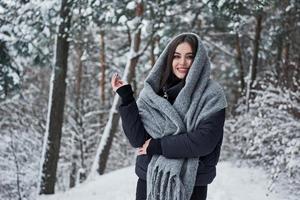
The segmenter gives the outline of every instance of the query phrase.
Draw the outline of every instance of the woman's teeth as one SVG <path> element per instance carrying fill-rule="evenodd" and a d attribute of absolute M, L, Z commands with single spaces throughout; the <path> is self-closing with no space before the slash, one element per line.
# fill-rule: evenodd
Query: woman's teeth
<path fill-rule="evenodd" d="M 181 73 L 185 73 L 189 70 L 186 68 L 177 68 L 177 70 Z"/>

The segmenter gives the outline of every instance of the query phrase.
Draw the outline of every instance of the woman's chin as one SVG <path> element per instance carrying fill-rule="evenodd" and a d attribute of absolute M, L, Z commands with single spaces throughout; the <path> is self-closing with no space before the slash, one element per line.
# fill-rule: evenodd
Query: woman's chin
<path fill-rule="evenodd" d="M 182 79 L 186 76 L 186 72 L 185 74 L 181 73 L 176 73 L 175 76 L 180 79 Z"/>

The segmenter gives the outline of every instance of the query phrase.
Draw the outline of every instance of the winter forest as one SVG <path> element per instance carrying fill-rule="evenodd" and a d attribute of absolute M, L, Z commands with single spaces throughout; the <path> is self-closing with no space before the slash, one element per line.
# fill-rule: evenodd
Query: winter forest
<path fill-rule="evenodd" d="M 113 73 L 117 72 L 129 83 L 133 86 L 134 94 L 137 99 L 145 78 L 168 41 L 175 35 L 184 32 L 194 32 L 201 37 L 210 58 L 212 71 L 211 78 L 218 81 L 225 90 L 228 103 L 220 161 L 229 161 L 241 166 L 262 167 L 269 178 L 268 190 L 272 192 L 288 191 L 292 198 L 300 195 L 300 46 L 300 0 L 205 0 L 201 1 L 191 0 L 184 1 L 164 0 L 148 1 L 121 0 L 0 0 L 0 200 L 33 200 L 42 195 L 64 192 L 76 187 L 94 177 L 103 175 L 134 164 L 136 151 L 129 143 L 123 132 L 117 108 L 120 100 L 112 89 L 110 82 Z"/>

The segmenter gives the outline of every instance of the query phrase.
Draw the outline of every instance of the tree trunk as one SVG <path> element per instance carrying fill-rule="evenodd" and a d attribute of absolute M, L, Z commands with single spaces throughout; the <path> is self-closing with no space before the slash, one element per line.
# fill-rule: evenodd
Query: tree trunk
<path fill-rule="evenodd" d="M 152 39 L 151 44 L 151 50 L 150 54 L 151 53 L 150 55 L 151 67 L 153 67 L 156 61 L 155 51 L 155 47 L 156 45 L 159 46 L 159 37 L 158 35 Z"/>
<path fill-rule="evenodd" d="M 251 78 L 251 87 L 253 83 L 256 80 L 257 72 L 258 57 L 259 49 L 260 36 L 262 28 L 262 14 L 258 14 L 256 17 L 256 22 L 257 22 L 255 30 L 254 48 L 253 51 L 252 69 Z"/>
<path fill-rule="evenodd" d="M 70 19 L 71 21 L 70 8 L 73 1 L 67 0 L 62 0 L 60 14 L 62 21 L 59 27 L 59 32 L 57 36 L 57 40 L 55 64 L 53 70 L 53 72 L 50 85 L 51 85 L 50 92 L 49 100 L 49 104 L 47 128 L 45 136 L 43 152 L 42 167 L 41 179 L 39 191 L 40 191 L 40 194 L 54 194 L 55 188 L 57 165 L 59 156 L 61 137 L 62 131 L 63 117 L 65 100 L 66 80 L 65 82 L 67 71 L 67 62 L 69 45 L 68 38 L 68 31 L 70 27 Z"/>
<path fill-rule="evenodd" d="M 135 91 L 137 91 L 137 84 L 136 77 L 135 66 L 137 65 L 138 59 L 136 58 L 131 60 L 131 64 L 132 66 L 130 68 L 131 72 L 130 73 L 132 76 L 131 80 L 133 89 Z M 138 28 L 136 34 L 134 34 L 133 41 L 134 39 L 133 48 L 134 52 L 138 52 L 140 46 L 141 38 L 141 30 L 142 29 Z M 143 4 L 144 3 L 140 2 L 138 3 L 137 3 L 135 11 L 136 17 L 141 18 L 143 14 L 144 11 Z M 137 93 L 133 94 L 136 95 L 136 94 Z"/>
<path fill-rule="evenodd" d="M 100 143 L 98 147 L 95 159 L 89 177 L 93 177 L 96 171 L 100 174 L 100 175 L 104 173 L 106 166 L 107 161 L 112 144 L 113 138 L 115 134 L 116 130 L 118 126 L 120 116 L 117 112 L 117 108 L 120 99 L 118 95 L 115 95 L 113 103 L 109 114 L 109 118 L 104 130 Z M 122 79 L 129 83 L 132 82 L 134 75 L 134 71 L 139 58 L 139 56 L 135 56 L 131 55 L 128 59 Z M 131 41 L 131 45 L 130 52 L 134 52 L 137 53 L 139 49 L 141 38 L 140 40 L 141 34 L 141 30 L 139 27 L 135 32 L 133 37 L 133 41 Z M 141 17 L 143 9 L 141 7 L 143 3 L 138 3 L 136 8 L 137 12 L 137 16 L 138 16 L 141 23 Z"/>
<path fill-rule="evenodd" d="M 99 81 L 100 89 L 100 93 L 101 97 L 100 99 L 104 108 L 105 104 L 105 75 L 106 65 L 105 54 L 105 50 L 104 31 L 101 31 L 100 34 L 100 68 L 101 76 Z"/>
<path fill-rule="evenodd" d="M 240 34 L 236 33 L 236 47 L 237 55 L 236 59 L 240 68 L 240 73 L 239 73 L 241 85 L 241 93 L 243 94 L 245 87 L 244 74 L 244 70 L 242 56 L 241 46 L 240 42 L 239 35 Z"/>
<path fill-rule="evenodd" d="M 133 91 L 137 91 L 136 73 L 136 67 L 138 60 L 138 58 L 137 60 L 136 58 L 131 60 L 131 64 L 130 68 L 131 72 L 130 73 L 132 77 L 131 78 L 132 85 L 133 89 Z M 134 52 L 138 52 L 140 46 L 141 38 L 140 39 L 141 35 L 141 29 L 138 29 L 136 34 L 135 34 L 133 39 L 135 40 L 134 43 L 133 47 L 134 51 Z M 136 93 L 133 94 L 136 95 Z M 128 83 L 130 83 L 129 81 Z"/>
<path fill-rule="evenodd" d="M 258 56 L 259 50 L 259 46 L 260 36 L 262 28 L 261 24 L 262 22 L 262 15 L 260 12 L 256 17 L 256 21 L 257 23 L 255 29 L 255 34 L 254 45 L 253 54 L 252 63 L 250 66 L 248 80 L 247 85 L 246 100 L 246 104 L 247 112 L 249 112 L 249 109 L 250 99 L 256 98 L 254 94 L 251 94 L 251 89 L 253 88 L 253 84 L 256 79 L 257 72 Z"/>
<path fill-rule="evenodd" d="M 289 71 L 289 52 L 290 46 L 289 41 L 285 41 L 285 44 L 283 48 L 283 57 L 284 59 L 282 68 L 283 68 L 282 72 L 282 76 L 283 82 L 285 87 L 290 88 L 291 88 L 291 86 L 290 81 L 294 81 L 289 79 L 293 77 L 291 77 L 289 76 L 290 72 Z"/>
<path fill-rule="evenodd" d="M 276 76 L 278 81 L 281 82 L 281 72 L 282 56 L 282 52 L 283 46 L 282 48 L 283 44 L 282 46 L 283 42 L 282 35 L 281 33 L 277 38 L 277 52 L 276 59 L 275 70 Z"/>
<path fill-rule="evenodd" d="M 76 177 L 78 169 L 77 162 L 76 162 L 78 158 L 76 154 L 77 153 L 73 153 L 72 158 L 71 170 L 70 175 L 69 187 L 71 188 L 75 187 L 76 183 Z M 77 144 L 72 144 L 75 145 Z"/>
<path fill-rule="evenodd" d="M 8 68 L 11 66 L 10 62 L 10 58 L 8 54 L 8 50 L 7 50 L 5 42 L 0 39 L 0 67 L 1 65 L 0 72 L 0 83 L 2 87 L 2 92 L 0 89 L 0 102 L 2 96 L 4 100 L 8 95 L 9 91 L 9 86 L 8 73 L 6 68 Z"/>
<path fill-rule="evenodd" d="M 152 68 L 154 66 L 155 62 L 155 56 L 154 52 L 155 46 L 155 42 L 154 38 L 151 42 L 151 46 L 150 57 L 150 61 Z"/>
<path fill-rule="evenodd" d="M 284 39 L 285 38 L 283 45 L 283 57 L 282 76 L 283 82 L 285 87 L 290 88 L 292 88 L 293 83 L 293 79 L 292 76 L 289 75 L 293 73 L 293 71 L 294 70 L 290 69 L 290 46 L 291 48 L 290 41 L 290 30 L 292 26 L 292 21 L 290 15 L 288 15 L 292 13 L 287 12 L 284 21 L 283 28 L 285 31 Z M 289 5 L 289 1 L 285 0 L 283 2 L 285 10 Z"/>
<path fill-rule="evenodd" d="M 14 142 L 15 139 L 13 135 L 11 135 L 11 138 L 10 145 L 14 159 L 14 161 L 16 169 L 16 183 L 18 198 L 18 200 L 22 200 L 21 184 L 20 177 L 20 166 L 19 166 L 20 164 L 18 160 L 18 158 L 16 152 L 16 148 Z"/>
<path fill-rule="evenodd" d="M 77 124 L 81 127 L 82 127 L 82 121 L 80 116 L 81 110 L 81 105 L 80 101 L 81 97 L 81 91 L 82 71 L 82 61 L 81 59 L 83 54 L 82 45 L 78 45 L 74 48 L 76 48 L 76 57 L 78 58 L 77 63 L 76 83 L 75 90 L 75 99 L 76 97 L 75 104 L 75 114 L 74 118 Z M 73 150 L 72 161 L 70 178 L 69 187 L 71 188 L 75 186 L 76 184 L 77 174 L 79 167 L 77 163 L 79 156 L 78 157 L 78 152 L 80 152 L 80 154 L 84 154 L 80 147 L 79 143 L 81 143 L 82 138 L 81 136 L 78 140 L 78 136 L 75 135 L 73 139 Z M 83 134 L 83 132 L 80 132 L 76 134 Z M 83 159 L 83 156 L 80 156 L 80 158 Z M 81 163 L 85 161 L 81 160 Z"/>

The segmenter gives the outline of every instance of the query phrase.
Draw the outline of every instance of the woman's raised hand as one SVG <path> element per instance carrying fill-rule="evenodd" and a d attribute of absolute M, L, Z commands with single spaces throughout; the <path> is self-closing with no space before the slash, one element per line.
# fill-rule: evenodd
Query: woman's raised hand
<path fill-rule="evenodd" d="M 127 84 L 125 81 L 121 80 L 120 76 L 116 73 L 114 73 L 111 80 L 111 84 L 114 92 L 116 92 L 116 90 L 122 86 Z"/>

